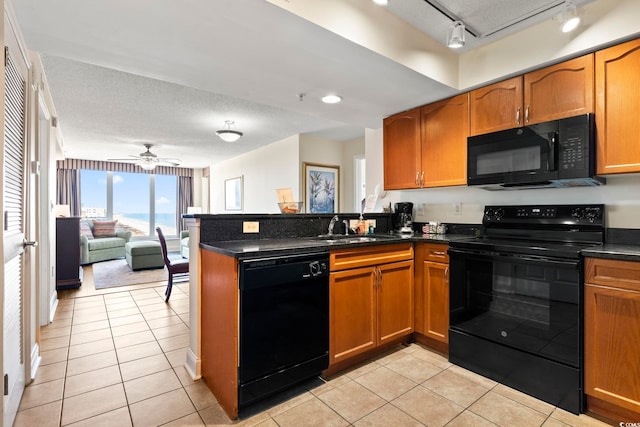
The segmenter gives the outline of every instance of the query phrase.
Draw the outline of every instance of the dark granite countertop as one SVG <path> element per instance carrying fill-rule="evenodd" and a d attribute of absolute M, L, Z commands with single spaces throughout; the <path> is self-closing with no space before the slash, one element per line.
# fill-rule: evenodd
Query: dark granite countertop
<path fill-rule="evenodd" d="M 609 259 L 633 261 L 640 261 L 640 245 L 605 244 L 586 249 L 582 251 L 583 256 L 588 257 L 605 258 Z"/>
<path fill-rule="evenodd" d="M 440 235 L 432 234 L 386 234 L 382 235 L 375 234 L 371 235 L 355 235 L 345 236 L 337 235 L 335 239 L 323 239 L 311 237 L 241 240 L 210 242 L 201 242 L 200 248 L 240 259 L 246 259 L 265 256 L 278 256 L 291 254 L 327 252 L 332 249 L 360 247 L 407 242 L 420 242 L 447 243 L 451 241 L 472 238 L 474 236 L 458 234 L 444 234 Z"/>

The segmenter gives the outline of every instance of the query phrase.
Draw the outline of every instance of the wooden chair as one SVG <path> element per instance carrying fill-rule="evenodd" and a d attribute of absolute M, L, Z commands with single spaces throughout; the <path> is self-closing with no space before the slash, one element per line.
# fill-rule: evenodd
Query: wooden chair
<path fill-rule="evenodd" d="M 166 241 L 160 227 L 157 227 L 156 230 L 160 241 L 163 259 L 169 274 L 167 288 L 165 292 L 166 298 L 165 302 L 168 302 L 171 294 L 173 282 L 173 276 L 177 274 L 184 275 L 189 273 L 189 261 L 182 259 L 170 260 L 168 256 Z"/>

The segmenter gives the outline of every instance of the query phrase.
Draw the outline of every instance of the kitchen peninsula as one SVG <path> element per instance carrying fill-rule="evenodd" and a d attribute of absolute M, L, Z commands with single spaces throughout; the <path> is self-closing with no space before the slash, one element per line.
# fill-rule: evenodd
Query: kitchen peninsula
<path fill-rule="evenodd" d="M 375 219 L 377 233 L 370 235 L 344 235 L 344 227 L 334 227 L 341 234 L 325 235 L 333 215 L 300 214 L 292 216 L 282 215 L 198 215 L 189 220 L 191 230 L 199 226 L 201 283 L 200 314 L 191 324 L 200 324 L 202 376 L 229 416 L 236 419 L 239 410 L 254 400 L 254 394 L 262 392 L 254 385 L 245 385 L 240 378 L 252 370 L 243 368 L 251 363 L 251 354 L 245 351 L 255 343 L 243 341 L 248 335 L 259 338 L 247 325 L 258 323 L 275 325 L 281 331 L 265 344 L 277 345 L 277 336 L 287 335 L 290 340 L 302 339 L 305 345 L 289 345 L 290 353 L 295 348 L 308 346 L 314 349 L 321 345 L 317 337 L 323 334 L 322 328 L 312 318 L 326 318 L 325 329 L 334 324 L 344 323 L 347 316 L 354 325 L 351 329 L 339 328 L 342 335 L 331 334 L 331 347 L 327 333 L 324 350 L 306 358 L 310 371 L 296 365 L 296 373 L 308 378 L 323 372 L 332 373 L 388 347 L 410 339 L 414 330 L 413 301 L 413 240 L 426 240 L 446 244 L 446 239 L 467 238 L 471 236 L 454 234 L 423 237 L 403 236 L 389 233 L 391 216 L 387 214 L 369 214 L 365 219 Z M 287 298 L 296 293 L 295 301 L 305 310 L 297 310 L 290 301 L 277 301 L 276 291 L 251 299 L 250 292 L 257 285 L 249 283 L 248 277 L 256 277 L 259 288 L 267 287 L 273 277 L 279 277 L 278 286 L 286 286 L 291 271 L 300 276 L 294 279 L 296 292 L 287 292 Z M 284 327 L 274 314 L 275 308 L 262 316 L 263 322 L 243 322 L 243 317 L 263 311 L 261 300 L 269 300 L 273 307 L 285 306 L 299 315 L 295 324 Z M 259 222 L 259 235 L 242 233 L 243 223 L 248 221 Z M 307 304 L 309 300 L 326 302 L 323 309 Z M 278 390 L 285 386 L 275 379 L 268 386 Z M 340 219 L 356 219 L 359 214 L 339 214 Z M 374 295 L 385 288 L 385 300 Z M 271 330 L 263 328 L 259 336 L 273 334 Z M 333 317 L 328 321 L 330 303 Z M 329 302 L 329 285 L 332 298 Z"/>

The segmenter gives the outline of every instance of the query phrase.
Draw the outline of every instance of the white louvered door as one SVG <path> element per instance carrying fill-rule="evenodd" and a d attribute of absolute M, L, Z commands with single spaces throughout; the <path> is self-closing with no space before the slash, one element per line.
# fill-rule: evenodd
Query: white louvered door
<path fill-rule="evenodd" d="M 28 71 L 26 63 L 9 31 L 5 33 L 5 41 L 8 47 L 5 47 L 5 119 L 4 123 L 3 200 L 4 230 L 3 234 L 4 262 L 4 311 L 3 344 L 4 388 L 4 425 L 10 426 L 14 419 L 25 385 L 24 316 L 24 300 L 25 278 L 24 259 L 25 225 L 25 188 L 26 170 L 25 166 L 26 92 Z"/>

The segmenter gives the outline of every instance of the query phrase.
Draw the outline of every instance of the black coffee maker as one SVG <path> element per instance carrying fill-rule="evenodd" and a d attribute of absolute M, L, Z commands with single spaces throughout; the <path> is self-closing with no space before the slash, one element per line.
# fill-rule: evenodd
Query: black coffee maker
<path fill-rule="evenodd" d="M 395 210 L 392 218 L 395 230 L 401 232 L 412 232 L 412 223 L 413 203 L 409 202 L 399 202 L 395 204 Z"/>

